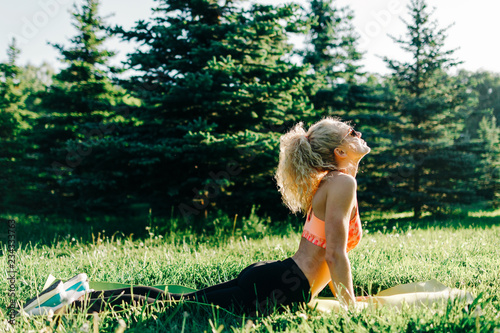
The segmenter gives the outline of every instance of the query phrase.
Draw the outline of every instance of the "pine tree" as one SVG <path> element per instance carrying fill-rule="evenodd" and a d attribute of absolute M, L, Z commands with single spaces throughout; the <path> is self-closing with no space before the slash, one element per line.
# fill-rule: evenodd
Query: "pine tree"
<path fill-rule="evenodd" d="M 500 128 L 497 124 L 495 115 L 490 118 L 484 117 L 479 124 L 478 133 L 479 137 L 481 164 L 479 170 L 479 193 L 488 201 L 498 208 L 500 201 Z"/>
<path fill-rule="evenodd" d="M 498 205 L 499 188 L 499 184 L 498 127 L 496 123 L 497 115 L 500 115 L 500 74 L 485 71 L 469 72 L 462 69 L 457 76 L 457 80 L 467 87 L 468 92 L 467 97 L 466 110 L 463 114 L 465 121 L 465 128 L 462 136 L 462 140 L 468 147 L 468 151 L 473 154 L 478 161 L 476 168 L 477 178 L 476 184 L 478 196 L 483 197 L 487 204 Z"/>
<path fill-rule="evenodd" d="M 474 180 L 474 156 L 457 141 L 463 129 L 463 120 L 460 116 L 460 108 L 465 99 L 465 92 L 458 82 L 445 73 L 459 62 L 452 58 L 454 50 L 445 50 L 446 29 L 439 29 L 436 21 L 432 20 L 425 0 L 412 0 L 409 6 L 410 21 L 406 22 L 407 32 L 406 37 L 392 38 L 412 57 L 408 62 L 402 62 L 385 58 L 386 63 L 393 73 L 392 77 L 396 90 L 396 102 L 393 109 L 394 114 L 399 117 L 401 121 L 393 123 L 394 147 L 391 151 L 393 160 L 392 166 L 388 170 L 396 204 L 401 209 L 412 209 L 418 219 L 424 211 L 445 211 L 451 204 L 468 203 L 475 198 L 474 186 L 470 183 Z"/>
<path fill-rule="evenodd" d="M 17 111 L 21 110 L 24 99 L 21 89 L 19 77 L 21 73 L 21 69 L 16 65 L 16 61 L 20 52 L 16 45 L 15 39 L 13 39 L 7 50 L 7 54 L 8 58 L 7 63 L 0 64 L 1 75 L 0 80 L 0 105 L 1 119 L 0 132 L 4 138 L 13 137 L 16 133 L 17 128 L 22 120 L 21 116 Z"/>
<path fill-rule="evenodd" d="M 372 74 L 364 73 L 359 62 L 363 55 L 358 49 L 358 38 L 353 25 L 354 13 L 347 7 L 337 7 L 335 0 L 311 0 L 310 9 L 306 14 L 310 26 L 306 42 L 306 50 L 301 53 L 304 62 L 312 66 L 319 89 L 310 97 L 318 114 L 322 115 L 337 116 L 350 121 L 363 135 L 372 148 L 372 152 L 364 159 L 361 168 L 363 173 L 359 174 L 360 191 L 358 199 L 364 207 L 369 206 L 373 209 L 384 206 L 385 194 L 389 192 L 387 184 L 382 181 L 381 165 L 386 164 L 384 152 L 391 139 L 387 126 L 395 118 L 386 111 L 393 98 L 390 86 L 382 78 Z"/>
<path fill-rule="evenodd" d="M 311 64 L 316 73 L 321 74 L 324 78 L 324 82 L 326 86 L 330 86 L 341 79 L 348 81 L 352 80 L 354 75 L 358 74 L 360 66 L 357 62 L 361 59 L 362 54 L 357 49 L 357 45 L 358 35 L 354 32 L 353 19 L 353 12 L 347 7 L 337 7 L 334 0 L 312 0 L 310 3 L 310 11 L 306 14 L 308 18 L 310 26 L 308 36 L 308 41 L 309 47 L 303 52 L 303 59 L 305 63 Z"/>
<path fill-rule="evenodd" d="M 61 53 L 61 60 L 67 66 L 53 77 L 51 85 L 38 95 L 42 102 L 37 108 L 38 116 L 32 139 L 36 148 L 33 153 L 37 160 L 37 167 L 40 174 L 38 188 L 40 192 L 40 197 L 38 210 L 60 213 L 79 214 L 90 209 L 93 201 L 100 200 L 101 174 L 102 169 L 96 168 L 100 163 L 95 153 L 103 138 L 113 132 L 114 127 L 113 122 L 118 115 L 113 110 L 121 103 L 123 92 L 112 83 L 112 75 L 120 71 L 107 64 L 114 53 L 103 48 L 103 44 L 109 37 L 104 25 L 104 20 L 98 13 L 100 0 L 87 0 L 79 7 L 75 5 L 72 15 L 73 25 L 77 30 L 77 35 L 70 39 L 70 45 L 66 47 L 59 44 L 51 44 Z"/>
<path fill-rule="evenodd" d="M 461 69 L 456 78 L 461 81 L 463 85 L 467 87 L 469 92 L 468 111 L 466 122 L 467 135 L 471 138 L 477 138 L 479 134 L 479 124 L 485 116 L 488 119 L 494 116 L 497 120 L 500 116 L 500 74 L 486 71 L 469 72 Z"/>
<path fill-rule="evenodd" d="M 21 163 L 24 157 L 25 145 L 24 138 L 19 135 L 22 130 L 29 127 L 27 120 L 30 113 L 26 112 L 24 102 L 26 98 L 23 94 L 20 78 L 22 71 L 16 64 L 20 50 L 17 48 L 15 39 L 13 39 L 7 50 L 8 59 L 6 63 L 0 63 L 0 140 L 2 144 L 0 151 L 0 187 L 3 192 L 0 202 L 0 211 L 5 212 L 13 212 L 20 207 L 19 197 L 26 185 L 25 181 L 26 173 Z"/>
<path fill-rule="evenodd" d="M 333 113 L 344 106 L 350 100 L 351 88 L 355 90 L 356 77 L 361 75 L 359 61 L 363 55 L 357 49 L 358 37 L 354 30 L 353 21 L 353 12 L 347 7 L 337 7 L 334 0 L 311 0 L 309 11 L 305 13 L 309 27 L 306 38 L 306 50 L 299 51 L 304 63 L 311 65 L 316 77 L 318 89 L 311 98 L 317 111 L 322 111 L 326 114 Z"/>
<path fill-rule="evenodd" d="M 189 1 L 161 0 L 155 11 L 157 15 L 153 22 L 139 22 L 131 32 L 118 27 L 112 30 L 126 40 L 136 40 L 149 48 L 130 55 L 127 67 L 139 70 L 145 74 L 131 77 L 130 82 L 123 84 L 143 103 L 133 115 L 141 120 L 141 125 L 130 129 L 128 136 L 123 138 L 131 157 L 128 168 L 133 168 L 136 172 L 130 174 L 130 182 L 135 185 L 134 197 L 150 203 L 154 211 L 169 211 L 173 207 L 177 213 L 188 218 L 204 216 L 206 211 L 222 209 L 229 213 L 248 214 L 254 204 L 264 210 L 274 205 L 279 207 L 280 199 L 273 187 L 272 174 L 276 164 L 278 140 L 279 135 L 289 124 L 309 115 L 311 110 L 306 91 L 313 88 L 306 78 L 306 66 L 292 65 L 288 59 L 293 48 L 288 41 L 287 32 L 300 28 L 298 6 L 253 5 L 247 9 L 235 6 L 229 1 L 224 4 L 211 0 Z"/>
<path fill-rule="evenodd" d="M 55 76 L 54 81 L 50 88 L 50 92 L 44 99 L 45 104 L 53 110 L 60 110 L 66 113 L 76 112 L 85 116 L 74 119 L 80 123 L 86 121 L 86 115 L 109 106 L 110 94 L 114 90 L 109 76 L 119 70 L 107 64 L 116 53 L 103 49 L 102 45 L 109 38 L 104 29 L 104 19 L 98 15 L 100 0 L 86 0 L 80 9 L 75 3 L 74 8 L 72 25 L 78 31 L 77 35 L 70 39 L 71 47 L 55 43 L 48 43 L 60 52 L 62 62 L 67 64 L 67 68 L 63 69 Z"/>
<path fill-rule="evenodd" d="M 22 83 L 23 93 L 26 97 L 25 103 L 26 105 L 26 109 L 33 112 L 38 109 L 42 101 L 40 94 L 44 92 L 52 85 L 52 81 L 56 71 L 49 63 L 45 62 L 38 66 L 28 64 L 22 67 L 22 70 L 20 74 L 20 82 Z"/>
<path fill-rule="evenodd" d="M 476 109 L 480 111 L 483 110 L 491 110 L 485 116 L 489 117 L 493 116 L 498 120 L 500 117 L 500 73 L 495 73 L 484 71 L 479 71 L 475 73 L 469 73 L 468 87 L 472 89 L 477 98 L 477 104 Z M 482 120 L 482 116 L 478 121 L 478 123 Z"/>

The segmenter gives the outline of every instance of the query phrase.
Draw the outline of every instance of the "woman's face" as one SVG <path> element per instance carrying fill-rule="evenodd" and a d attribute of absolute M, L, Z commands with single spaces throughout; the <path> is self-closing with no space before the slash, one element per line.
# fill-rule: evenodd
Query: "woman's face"
<path fill-rule="evenodd" d="M 371 149 L 362 138 L 361 132 L 356 131 L 351 127 L 347 127 L 345 130 L 345 134 L 341 142 L 341 146 L 351 158 L 358 159 L 369 153 Z"/>

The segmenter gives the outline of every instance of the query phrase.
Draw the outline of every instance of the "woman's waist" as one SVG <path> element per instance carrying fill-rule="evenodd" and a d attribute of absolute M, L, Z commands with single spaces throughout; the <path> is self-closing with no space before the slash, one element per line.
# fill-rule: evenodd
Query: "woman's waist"
<path fill-rule="evenodd" d="M 301 238 L 301 243 L 298 250 L 292 258 L 304 274 L 309 282 L 312 295 L 317 295 L 328 283 L 331 279 L 329 268 L 325 260 L 325 250 L 309 242 L 303 238 Z"/>

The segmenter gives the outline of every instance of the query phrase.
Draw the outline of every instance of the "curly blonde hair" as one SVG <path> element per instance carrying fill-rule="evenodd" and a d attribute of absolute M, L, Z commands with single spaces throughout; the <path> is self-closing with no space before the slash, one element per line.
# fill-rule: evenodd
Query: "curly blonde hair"
<path fill-rule="evenodd" d="M 293 213 L 300 211 L 306 214 L 311 205 L 312 199 L 324 175 L 330 171 L 337 170 L 337 165 L 334 155 L 334 149 L 338 147 L 341 142 L 346 128 L 350 126 L 338 118 L 334 118 L 328 117 L 321 120 L 311 126 L 306 133 L 302 122 L 297 124 L 287 133 L 280 138 L 280 149 L 279 164 L 275 176 L 279 190 L 282 195 L 283 201 Z"/>

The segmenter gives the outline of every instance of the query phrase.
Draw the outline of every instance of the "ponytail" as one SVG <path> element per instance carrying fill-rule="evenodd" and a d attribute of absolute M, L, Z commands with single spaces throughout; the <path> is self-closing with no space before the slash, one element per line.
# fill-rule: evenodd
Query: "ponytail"
<path fill-rule="evenodd" d="M 310 127 L 309 131 L 306 133 L 302 122 L 296 125 L 287 133 L 280 138 L 280 149 L 279 164 L 275 176 L 276 181 L 284 202 L 293 213 L 300 212 L 306 214 L 311 206 L 312 199 L 324 175 L 333 170 L 337 170 L 337 166 L 335 160 L 333 150 L 340 145 L 342 137 L 341 126 L 347 126 L 338 119 L 330 118 L 325 118 Z"/>

